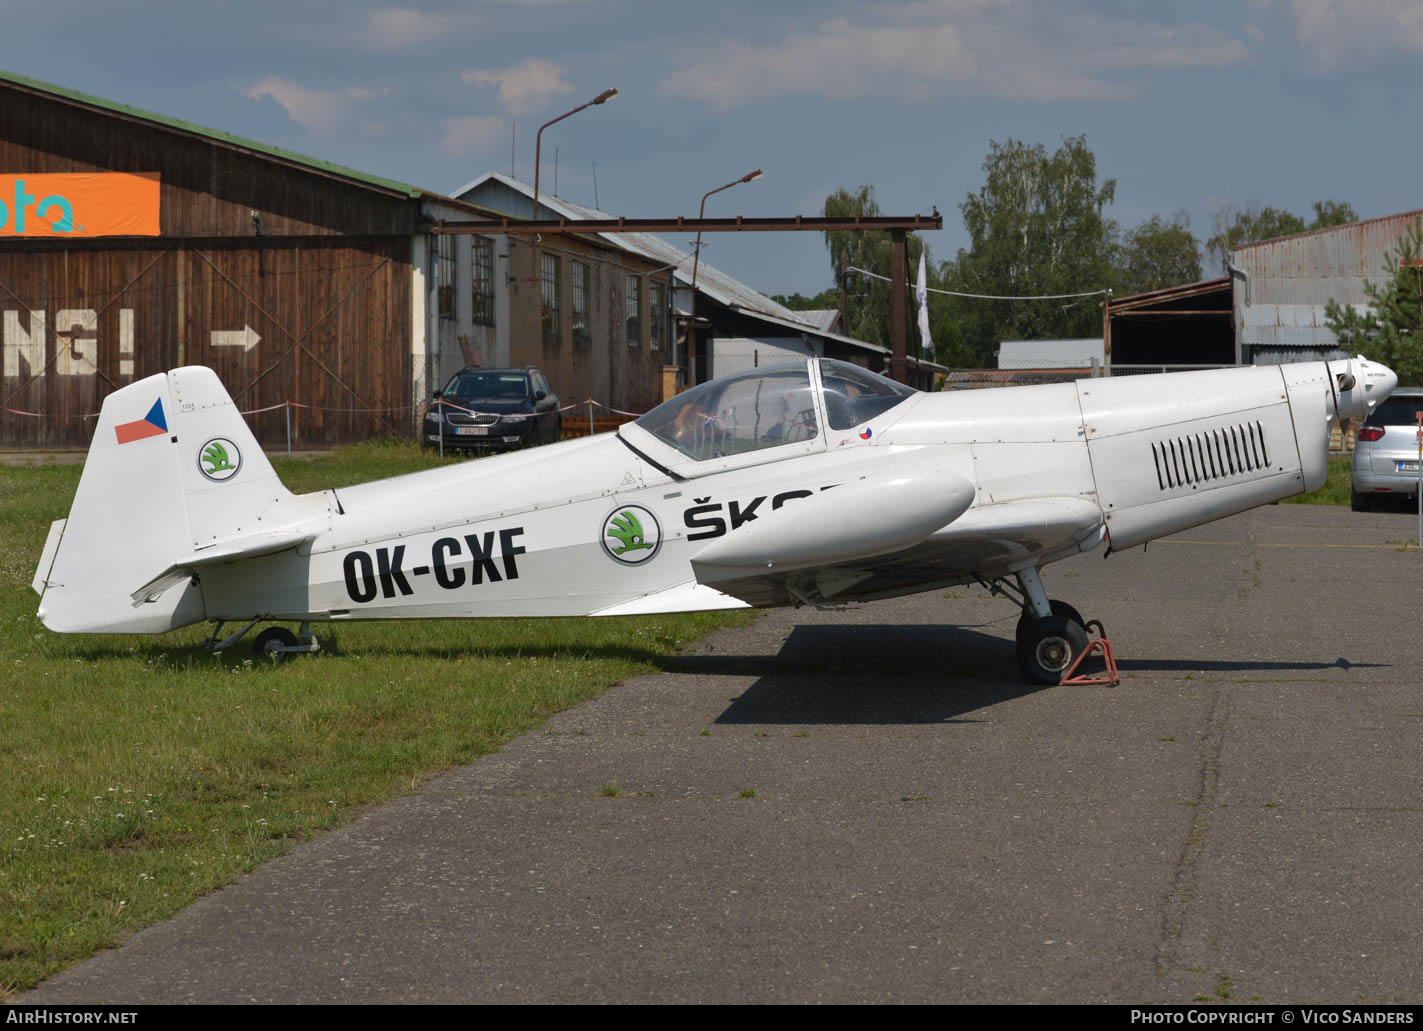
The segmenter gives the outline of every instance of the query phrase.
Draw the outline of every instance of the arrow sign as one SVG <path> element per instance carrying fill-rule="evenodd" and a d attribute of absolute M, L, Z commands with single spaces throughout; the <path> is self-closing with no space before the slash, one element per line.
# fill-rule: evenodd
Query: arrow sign
<path fill-rule="evenodd" d="M 244 352 L 249 352 L 262 339 L 250 325 L 244 324 L 244 329 L 236 331 L 211 331 L 210 338 L 212 347 L 241 347 Z"/>

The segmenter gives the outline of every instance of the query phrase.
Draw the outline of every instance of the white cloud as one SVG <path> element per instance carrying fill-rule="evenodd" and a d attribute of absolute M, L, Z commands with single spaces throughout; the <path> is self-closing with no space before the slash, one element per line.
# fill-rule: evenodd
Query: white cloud
<path fill-rule="evenodd" d="M 1251 53 L 1241 40 L 1203 24 L 1171 25 L 1067 10 L 1045 0 L 933 0 L 876 7 L 877 24 L 852 23 L 842 18 L 769 44 L 728 41 L 660 83 L 663 93 L 701 100 L 716 110 L 728 110 L 783 94 L 820 95 L 835 99 L 875 98 L 915 102 L 960 95 L 1039 101 L 1127 99 L 1140 91 L 1128 75 L 1123 83 L 1100 73 L 1183 68 L 1222 68 L 1249 62 Z"/>
<path fill-rule="evenodd" d="M 537 110 L 553 95 L 572 92 L 572 86 L 563 78 L 564 68 L 549 60 L 538 58 L 527 58 L 517 64 L 501 70 L 483 69 L 466 70 L 460 73 L 461 79 L 468 84 L 497 86 L 500 103 L 512 114 L 522 114 Z"/>
<path fill-rule="evenodd" d="M 1283 0 L 1282 5 L 1294 23 L 1296 41 L 1304 52 L 1307 70 L 1319 74 L 1337 74 L 1370 64 L 1382 57 L 1423 54 L 1423 5 L 1414 0 L 1303 0 Z"/>
<path fill-rule="evenodd" d="M 362 87 L 347 87 L 343 89 L 312 89 L 293 81 L 274 76 L 268 76 L 244 90 L 244 95 L 253 100 L 271 97 L 284 108 L 291 119 L 314 134 L 323 135 L 330 134 L 345 126 L 352 114 L 367 103 L 387 97 L 392 93 L 390 88 L 373 89 Z"/>
<path fill-rule="evenodd" d="M 441 145 L 446 152 L 456 155 L 467 155 L 485 150 L 504 138 L 507 122 L 503 119 L 493 116 L 465 116 L 445 119 L 440 122 L 444 133 Z"/>
<path fill-rule="evenodd" d="M 416 50 L 475 27 L 475 18 L 472 12 L 430 13 L 411 8 L 391 7 L 366 11 L 351 32 L 354 42 L 363 49 L 385 52 L 396 52 Z"/>
<path fill-rule="evenodd" d="M 269 76 L 244 90 L 246 97 L 255 100 L 270 96 L 284 108 L 291 119 L 312 132 L 325 133 L 332 131 L 336 123 L 342 120 L 347 99 L 343 93 L 333 90 L 308 89 L 298 83 L 275 76 Z"/>

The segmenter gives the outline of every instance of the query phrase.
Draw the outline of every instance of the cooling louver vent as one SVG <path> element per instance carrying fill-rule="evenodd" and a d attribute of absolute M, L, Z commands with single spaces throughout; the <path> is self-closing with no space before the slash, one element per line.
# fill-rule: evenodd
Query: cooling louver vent
<path fill-rule="evenodd" d="M 1269 461 L 1262 424 L 1257 421 L 1167 439 L 1151 444 L 1159 484 L 1161 491 L 1188 486 L 1194 486 L 1251 473 L 1268 467 Z"/>

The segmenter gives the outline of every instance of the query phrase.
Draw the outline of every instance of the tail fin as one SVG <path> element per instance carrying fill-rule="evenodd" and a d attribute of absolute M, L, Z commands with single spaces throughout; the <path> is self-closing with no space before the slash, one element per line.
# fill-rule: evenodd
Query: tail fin
<path fill-rule="evenodd" d="M 190 582 L 136 605 L 132 593 L 167 570 L 214 546 L 276 528 L 289 520 L 275 516 L 274 507 L 292 499 L 214 373 L 204 367 L 186 367 L 150 377 L 118 390 L 105 399 L 68 520 L 55 523 L 35 583 L 42 592 L 39 616 L 49 629 L 67 632 L 160 632 L 204 619 L 202 591 Z"/>

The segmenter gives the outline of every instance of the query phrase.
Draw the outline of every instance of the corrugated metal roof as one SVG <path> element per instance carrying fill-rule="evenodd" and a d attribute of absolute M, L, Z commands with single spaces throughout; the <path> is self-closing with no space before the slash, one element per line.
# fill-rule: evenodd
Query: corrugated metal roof
<path fill-rule="evenodd" d="M 815 309 L 811 310 L 801 310 L 797 312 L 800 318 L 822 330 L 830 331 L 841 314 L 839 309 Z"/>
<path fill-rule="evenodd" d="M 1144 292 L 1112 299 L 1111 307 L 1113 311 L 1120 311 L 1153 306 L 1170 302 L 1194 298 L 1222 291 L 1229 295 L 1231 286 L 1229 277 L 1221 277 Z"/>
<path fill-rule="evenodd" d="M 254 153 L 351 181 L 357 184 L 412 198 L 427 196 L 441 199 L 443 195 L 398 181 L 372 175 L 337 164 L 297 153 L 225 132 L 208 128 L 0 70 L 0 81 L 27 90 L 190 135 L 201 137 L 225 146 Z"/>

